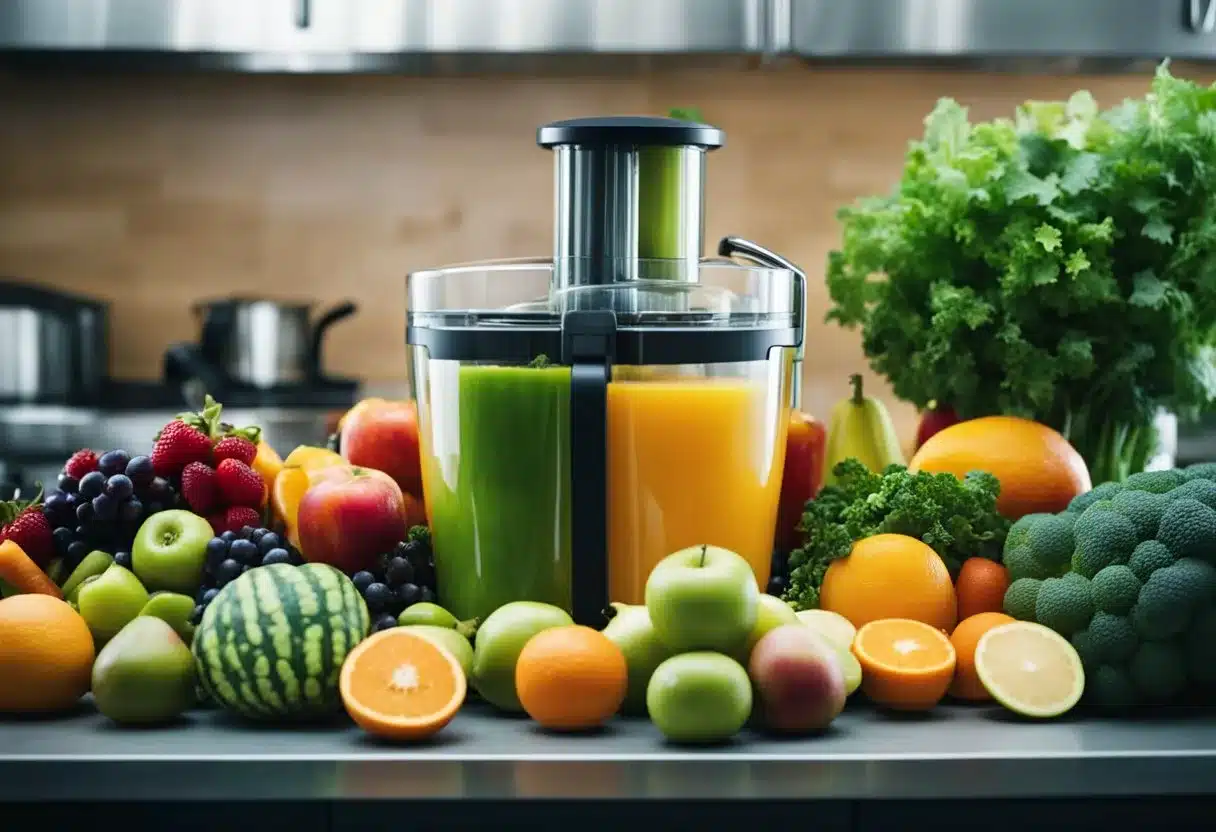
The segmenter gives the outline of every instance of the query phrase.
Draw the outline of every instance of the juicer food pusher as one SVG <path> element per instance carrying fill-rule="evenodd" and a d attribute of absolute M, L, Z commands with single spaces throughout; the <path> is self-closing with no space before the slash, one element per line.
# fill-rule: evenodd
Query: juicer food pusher
<path fill-rule="evenodd" d="M 539 129 L 538 144 L 555 151 L 555 253 L 549 261 L 471 265 L 410 274 L 407 336 L 421 428 L 433 443 L 455 430 L 430 411 L 434 404 L 450 416 L 461 408 L 437 370 L 427 377 L 427 366 L 449 364 L 523 367 L 543 356 L 568 370 L 568 412 L 563 405 L 560 418 L 568 421 L 569 529 L 571 544 L 569 606 L 580 623 L 600 624 L 608 598 L 608 489 L 607 414 L 610 385 L 641 371 L 679 365 L 710 369 L 766 361 L 771 353 L 790 358 L 776 383 L 786 407 L 796 402 L 802 352 L 806 276 L 789 262 L 751 242 L 729 237 L 719 243 L 718 255 L 734 260 L 703 259 L 705 153 L 723 144 L 722 130 L 705 125 L 671 119 L 617 117 L 569 120 Z M 438 568 L 443 530 L 432 516 Z M 477 523 L 476 508 L 469 503 L 467 522 Z M 544 274 L 544 284 L 526 278 Z M 428 511 L 434 501 L 428 486 Z"/>

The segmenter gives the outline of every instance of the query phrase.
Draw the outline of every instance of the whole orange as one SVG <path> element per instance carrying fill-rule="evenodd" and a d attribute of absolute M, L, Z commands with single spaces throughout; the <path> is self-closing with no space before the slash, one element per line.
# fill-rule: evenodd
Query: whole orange
<path fill-rule="evenodd" d="M 621 707 L 627 690 L 627 665 L 623 653 L 606 635 L 589 627 L 575 625 L 552 628 L 538 633 L 527 642 L 517 661 L 515 674 L 517 694 L 524 709 L 532 719 L 544 727 L 556 730 L 582 730 L 597 727 L 613 716 Z"/>
<path fill-rule="evenodd" d="M 0 600 L 0 713 L 24 713 L 61 711 L 71 708 L 90 688 L 95 649 L 91 634 L 83 618 L 65 602 L 49 595 L 23 594 Z"/>
<path fill-rule="evenodd" d="M 948 633 L 956 623 L 957 607 L 955 590 L 947 568 L 938 554 L 922 541 L 905 535 L 883 534 L 856 541 L 848 557 L 833 561 L 827 570 L 821 586 L 820 608 L 841 614 L 858 628 L 872 621 L 884 619 L 909 619 L 925 623 Z"/>
<path fill-rule="evenodd" d="M 1091 489 L 1092 483 L 1086 464 L 1074 447 L 1058 432 L 1037 422 L 1014 417 L 992 416 L 961 422 L 938 432 L 917 451 L 909 465 L 910 470 L 954 474 L 960 478 L 974 470 L 989 471 L 1002 483 L 996 509 L 1011 521 L 1035 512 L 1054 513 L 1063 511 L 1074 497 Z"/>
<path fill-rule="evenodd" d="M 957 616 L 960 621 L 980 613 L 1002 611 L 1004 597 L 1010 583 L 1008 573 L 1004 566 L 986 558 L 974 557 L 968 559 L 963 563 L 956 582 L 956 590 L 958 611 Z"/>
<path fill-rule="evenodd" d="M 1012 617 L 1000 612 L 982 612 L 966 618 L 958 624 L 950 638 L 956 653 L 956 662 L 954 678 L 948 692 L 953 697 L 966 700 L 983 701 L 992 699 L 980 680 L 975 669 L 975 650 L 980 639 L 989 629 L 1014 621 Z"/>

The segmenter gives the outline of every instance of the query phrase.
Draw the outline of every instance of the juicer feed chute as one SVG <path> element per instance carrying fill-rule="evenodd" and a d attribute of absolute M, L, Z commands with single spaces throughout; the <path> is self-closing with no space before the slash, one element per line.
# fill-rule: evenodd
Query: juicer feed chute
<path fill-rule="evenodd" d="M 750 242 L 727 237 L 718 250 L 730 260 L 702 259 L 705 153 L 724 142 L 717 128 L 670 119 L 610 118 L 563 121 L 539 129 L 537 142 L 556 151 L 555 251 L 550 260 L 472 264 L 410 275 L 407 338 L 419 415 L 425 493 L 443 602 L 461 618 L 484 616 L 508 600 L 544 601 L 567 607 L 579 622 L 598 626 L 609 601 L 639 602 L 640 585 L 657 557 L 698 542 L 733 548 L 751 562 L 762 587 L 767 577 L 789 412 L 794 400 L 803 336 L 805 277 L 792 264 Z"/>

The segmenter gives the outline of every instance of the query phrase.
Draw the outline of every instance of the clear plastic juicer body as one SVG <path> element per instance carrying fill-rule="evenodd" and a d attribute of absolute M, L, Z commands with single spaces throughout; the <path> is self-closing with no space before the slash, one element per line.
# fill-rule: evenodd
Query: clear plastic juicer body
<path fill-rule="evenodd" d="M 503 604 L 524 599 L 571 607 L 571 569 L 582 543 L 571 536 L 571 471 L 570 369 L 537 354 L 534 361 L 438 360 L 416 345 L 410 350 L 414 392 L 418 402 L 424 491 L 433 538 L 440 598 L 458 618 L 484 617 Z M 646 577 L 659 559 L 683 547 L 706 543 L 737 551 L 752 564 L 759 586 L 767 584 L 790 408 L 793 349 L 774 347 L 763 360 L 703 364 L 613 365 L 606 406 L 608 583 L 612 602 L 641 603 Z M 573 298 L 547 295 L 551 263 L 518 263 L 461 267 L 411 276 L 411 316 L 484 333 L 524 328 L 543 334 L 561 330 L 561 311 Z M 663 309 L 645 325 L 728 328 L 743 319 L 753 326 L 782 293 L 783 271 L 723 264 L 701 264 L 701 283 L 633 284 L 577 289 L 579 307 Z M 610 296 L 629 293 L 628 304 Z M 779 319 L 790 312 L 777 303 Z"/>

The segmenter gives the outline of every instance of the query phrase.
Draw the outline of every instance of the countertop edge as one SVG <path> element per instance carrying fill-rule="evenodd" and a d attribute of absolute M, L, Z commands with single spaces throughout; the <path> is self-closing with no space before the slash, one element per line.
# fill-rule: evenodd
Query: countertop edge
<path fill-rule="evenodd" d="M 1216 752 L 1181 755 L 1106 755 L 1029 758 L 936 758 L 807 760 L 785 759 L 664 759 L 466 760 L 435 758 L 343 760 L 339 759 L 193 759 L 137 760 L 0 759 L 0 801 L 191 801 L 195 800 L 326 801 L 485 799 L 490 800 L 571 799 L 612 800 L 672 799 L 758 800 L 1021 799 L 1097 797 L 1154 797 L 1216 795 Z"/>

